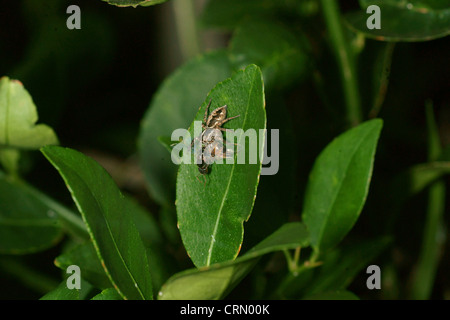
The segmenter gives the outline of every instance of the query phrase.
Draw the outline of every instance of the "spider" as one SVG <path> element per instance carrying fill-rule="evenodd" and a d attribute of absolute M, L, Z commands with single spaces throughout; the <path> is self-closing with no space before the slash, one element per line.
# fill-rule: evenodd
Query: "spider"
<path fill-rule="evenodd" d="M 197 155 L 197 162 L 198 169 L 200 173 L 204 178 L 204 183 L 206 186 L 206 175 L 209 174 L 209 166 L 213 163 L 215 159 L 219 158 L 226 159 L 230 157 L 230 152 L 232 155 L 234 151 L 231 149 L 227 149 L 223 144 L 223 137 L 216 137 L 216 139 L 209 142 L 203 144 L 202 150 Z M 201 182 L 197 175 L 197 181 Z"/>
<path fill-rule="evenodd" d="M 208 151 L 211 156 L 215 157 L 216 155 L 221 157 L 226 158 L 226 152 L 228 151 L 223 144 L 223 136 L 218 137 L 217 130 L 224 131 L 228 130 L 222 127 L 222 125 L 227 122 L 240 116 L 240 115 L 227 118 L 226 119 L 227 105 L 217 108 L 208 116 L 208 111 L 212 101 L 211 99 L 206 108 L 202 124 L 203 131 L 200 136 L 194 139 L 191 144 L 193 147 L 194 142 L 200 139 L 202 143 L 201 152 L 197 156 L 197 163 L 198 169 L 201 175 L 205 175 L 209 173 L 209 159 L 204 157 L 204 152 Z"/>
<path fill-rule="evenodd" d="M 225 131 L 228 129 L 223 128 L 222 125 L 230 120 L 234 119 L 240 116 L 240 115 L 235 116 L 226 118 L 227 109 L 227 105 L 217 108 L 208 116 L 208 111 L 212 101 L 211 99 L 206 108 L 202 124 L 203 131 L 200 138 L 198 137 L 192 141 L 191 145 L 192 147 L 196 140 L 201 139 L 202 145 L 208 144 L 214 141 L 214 137 L 212 136 L 217 136 L 217 132 L 215 130 Z"/>

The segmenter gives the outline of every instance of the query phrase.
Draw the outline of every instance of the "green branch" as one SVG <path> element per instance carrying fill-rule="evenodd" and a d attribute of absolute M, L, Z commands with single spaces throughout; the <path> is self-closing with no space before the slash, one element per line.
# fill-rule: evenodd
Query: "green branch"
<path fill-rule="evenodd" d="M 353 57 L 349 43 L 345 40 L 344 30 L 342 26 L 340 13 L 337 0 L 321 0 L 321 3 L 324 17 L 330 38 L 332 47 L 337 57 L 339 67 L 343 86 L 347 116 L 347 120 L 351 126 L 355 126 L 361 122 L 361 111 L 360 100 L 357 81 L 356 70 Z"/>

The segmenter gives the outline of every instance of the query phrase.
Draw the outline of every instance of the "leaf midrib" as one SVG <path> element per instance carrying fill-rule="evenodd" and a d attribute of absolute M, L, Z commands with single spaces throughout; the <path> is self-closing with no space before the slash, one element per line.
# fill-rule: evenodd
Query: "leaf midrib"
<path fill-rule="evenodd" d="M 105 217 L 103 210 L 101 210 L 102 207 L 95 196 L 93 196 L 92 192 L 80 175 L 74 170 L 68 166 L 67 167 L 75 176 L 79 178 L 83 185 L 90 191 L 89 193 L 94 200 L 97 207 L 101 213 L 104 221 L 107 228 L 108 233 L 111 239 L 121 261 L 124 266 L 127 273 L 135 285 L 134 286 L 137 290 L 142 299 L 145 300 L 145 298 L 140 288 L 124 260 L 122 255 L 117 245 L 107 219 Z M 83 210 L 77 199 L 74 192 L 70 186 L 70 185 L 63 174 L 63 179 L 65 180 L 67 187 L 72 195 L 77 206 L 80 212 L 83 213 L 83 220 L 85 220 L 89 233 L 94 242 L 97 251 L 100 252 L 98 247 L 96 238 L 93 233 L 88 222 L 84 219 L 86 215 L 84 210 Z M 118 290 L 121 295 L 126 298 L 125 294 L 117 287 Z M 116 283 L 109 272 L 107 272 L 111 278 L 110 280 L 114 283 Z M 105 263 L 105 269 L 107 268 Z"/>
<path fill-rule="evenodd" d="M 231 171 L 230 177 L 228 180 L 227 186 L 225 192 L 223 196 L 216 220 L 213 232 L 211 235 L 211 239 L 210 246 L 208 250 L 208 254 L 206 262 L 206 266 L 209 266 L 211 262 L 212 253 L 214 245 L 216 240 L 215 238 L 218 229 L 219 223 L 227 194 L 228 194 L 232 179 L 236 165 L 234 161 Z M 251 86 L 249 92 L 247 105 L 246 107 L 246 111 L 242 127 L 246 128 L 245 127 L 247 117 L 250 104 L 250 98 L 254 88 L 254 80 L 256 76 L 256 72 L 252 77 Z M 242 133 L 238 140 L 241 141 Z"/>
<path fill-rule="evenodd" d="M 351 156 L 345 168 L 345 171 L 343 176 L 338 186 L 337 191 L 335 194 L 331 204 L 328 209 L 326 213 L 326 218 L 320 229 L 318 240 L 319 240 L 319 244 L 322 241 L 323 237 L 323 233 L 325 229 L 328 224 L 328 221 L 335 205 L 336 200 L 341 191 L 342 185 L 347 176 L 348 168 L 354 156 L 367 136 L 369 135 L 371 131 L 368 131 L 364 136 L 364 138 L 360 139 L 359 143 L 358 144 Z M 321 245 L 317 245 L 318 248 Z"/>

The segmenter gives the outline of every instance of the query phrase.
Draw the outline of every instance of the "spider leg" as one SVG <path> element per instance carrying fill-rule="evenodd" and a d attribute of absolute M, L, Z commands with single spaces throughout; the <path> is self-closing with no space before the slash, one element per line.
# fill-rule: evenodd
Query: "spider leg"
<path fill-rule="evenodd" d="M 205 110 L 205 114 L 203 120 L 202 127 L 205 128 L 206 126 L 207 119 L 209 107 L 210 107 L 212 100 L 211 98 Z"/>
<path fill-rule="evenodd" d="M 225 123 L 233 119 L 240 117 L 240 115 L 235 116 L 231 117 L 230 117 L 221 121 L 220 121 L 219 125 L 220 127 Z"/>

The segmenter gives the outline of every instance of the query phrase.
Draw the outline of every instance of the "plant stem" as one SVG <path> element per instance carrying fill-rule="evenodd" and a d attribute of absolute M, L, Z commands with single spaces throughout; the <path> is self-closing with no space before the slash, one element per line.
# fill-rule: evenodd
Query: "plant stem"
<path fill-rule="evenodd" d="M 341 17 L 337 0 L 321 0 L 321 3 L 324 17 L 330 37 L 332 47 L 337 57 L 339 67 L 341 76 L 344 93 L 347 120 L 351 126 L 355 126 L 361 122 L 361 111 L 360 98 L 358 88 L 356 71 L 353 54 L 344 34 L 344 30 L 341 21 Z"/>
<path fill-rule="evenodd" d="M 173 0 L 172 4 L 175 17 L 175 21 L 179 44 L 183 60 L 184 62 L 200 53 L 200 43 L 197 29 L 194 5 L 193 4 L 193 0 Z"/>
<path fill-rule="evenodd" d="M 440 179 L 430 186 L 428 204 L 421 251 L 419 257 L 414 273 L 411 294 L 411 299 L 429 299 L 431 295 L 434 283 L 436 273 L 439 262 L 443 244 L 445 241 L 445 233 L 443 229 L 443 216 L 445 209 L 445 183 Z M 435 121 L 432 108 L 431 103 L 427 103 L 426 108 L 429 136 L 429 148 L 428 153 L 429 161 L 435 161 L 440 156 L 441 148 L 438 132 Z"/>

